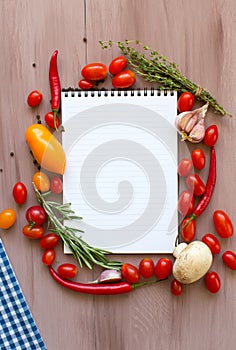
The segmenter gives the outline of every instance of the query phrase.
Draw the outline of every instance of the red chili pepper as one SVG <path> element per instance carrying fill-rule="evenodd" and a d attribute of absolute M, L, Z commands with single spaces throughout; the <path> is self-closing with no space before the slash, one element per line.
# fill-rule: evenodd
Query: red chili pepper
<path fill-rule="evenodd" d="M 206 185 L 205 192 L 195 208 L 194 208 L 193 212 L 191 216 L 194 219 L 202 214 L 208 205 L 212 197 L 216 181 L 216 155 L 214 147 L 212 147 L 211 150 L 210 164 L 208 177 Z"/>
<path fill-rule="evenodd" d="M 131 284 L 126 282 L 122 282 L 110 284 L 90 284 L 85 284 L 71 281 L 63 278 L 59 276 L 52 266 L 49 266 L 49 269 L 50 273 L 54 280 L 66 288 L 74 291 L 87 294 L 100 295 L 110 295 L 121 294 L 130 292 L 141 284 Z"/>
<path fill-rule="evenodd" d="M 56 117 L 60 107 L 61 97 L 61 91 L 60 80 L 58 72 L 57 61 L 58 50 L 56 50 L 51 57 L 49 71 L 49 77 L 51 93 L 51 106 L 54 116 L 54 123 L 55 129 L 57 129 L 56 124 Z"/>

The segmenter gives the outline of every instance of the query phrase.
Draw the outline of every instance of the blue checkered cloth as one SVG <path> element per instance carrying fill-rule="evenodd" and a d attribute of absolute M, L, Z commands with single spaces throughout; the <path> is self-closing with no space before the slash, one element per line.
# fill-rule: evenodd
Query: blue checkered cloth
<path fill-rule="evenodd" d="M 21 289 L 15 275 L 0 238 L 0 350 L 39 350 L 41 349 L 46 350 L 46 347 L 31 314 Z"/>

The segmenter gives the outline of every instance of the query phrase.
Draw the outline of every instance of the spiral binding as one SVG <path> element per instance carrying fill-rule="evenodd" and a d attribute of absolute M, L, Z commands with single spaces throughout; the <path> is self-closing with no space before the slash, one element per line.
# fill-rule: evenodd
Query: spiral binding
<path fill-rule="evenodd" d="M 146 88 L 145 87 L 142 91 L 141 89 L 119 90 L 112 89 L 110 90 L 106 89 L 94 90 L 85 91 L 77 89 L 69 88 L 65 89 L 65 87 L 62 91 L 64 95 L 64 97 L 118 97 L 129 97 L 127 96 L 132 97 L 149 96 L 153 97 L 158 96 L 173 96 L 175 95 L 175 91 L 171 90 L 163 90 L 151 88 L 150 89 Z"/>

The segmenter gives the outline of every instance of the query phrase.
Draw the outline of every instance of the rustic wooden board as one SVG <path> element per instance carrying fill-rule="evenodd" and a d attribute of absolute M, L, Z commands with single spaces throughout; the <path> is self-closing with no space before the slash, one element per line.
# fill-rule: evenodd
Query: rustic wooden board
<path fill-rule="evenodd" d="M 207 88 L 230 113 L 235 114 L 236 48 L 235 42 L 236 22 L 236 5 L 234 0 L 219 1 L 135 0 L 71 0 L 67 2 L 60 0 L 1 0 L 0 5 L 1 86 L 0 95 L 0 189 L 1 210 L 11 206 L 17 210 L 17 223 L 7 232 L 1 231 L 1 236 L 34 317 L 49 350 L 80 349 L 93 350 L 166 349 L 226 349 L 235 346 L 236 336 L 232 326 L 236 323 L 236 275 L 224 267 L 219 256 L 214 259 L 213 269 L 219 272 L 222 279 L 222 290 L 215 296 L 207 292 L 202 281 L 186 287 L 182 296 L 176 299 L 170 294 L 168 281 L 137 290 L 128 295 L 109 297 L 95 297 L 81 295 L 65 290 L 54 283 L 49 276 L 47 270 L 41 263 L 41 252 L 37 242 L 28 240 L 20 233 L 25 222 L 24 213 L 28 206 L 36 203 L 31 186 L 31 178 L 36 169 L 24 139 L 24 133 L 28 125 L 36 121 L 39 114 L 42 121 L 45 113 L 50 109 L 50 93 L 48 79 L 48 67 L 50 56 L 55 49 L 59 50 L 58 63 L 63 87 L 76 87 L 82 66 L 88 62 L 101 61 L 107 64 L 119 52 L 116 48 L 103 51 L 98 43 L 99 40 L 112 40 L 137 39 L 159 51 L 177 63 L 184 74 L 200 85 Z M 206 124 L 216 123 L 220 129 L 219 140 L 216 146 L 217 156 L 217 184 L 213 199 L 204 216 L 199 219 L 197 227 L 197 237 L 201 238 L 205 232 L 214 232 L 211 216 L 215 209 L 227 210 L 236 226 L 236 217 L 234 209 L 234 185 L 236 181 L 235 136 L 235 118 L 222 118 L 209 111 Z M 28 203 L 20 207 L 13 202 L 11 190 L 15 182 L 22 180 L 29 189 Z M 45 96 L 42 105 L 33 111 L 26 104 L 27 93 L 35 88 L 41 90 Z M 222 252 L 228 248 L 236 250 L 235 237 L 222 241 Z M 80 272 L 80 280 L 90 280 L 98 273 L 85 270 Z M 65 257 L 59 247 L 57 255 L 57 263 L 73 261 L 72 257 Z M 140 256 L 119 257 L 135 264 L 139 262 Z M 147 84 L 139 78 L 135 87 L 142 87 Z M 111 87 L 109 78 L 103 86 Z M 206 179 L 207 167 L 202 176 Z M 180 146 L 180 158 L 184 151 Z M 159 256 L 152 256 L 156 262 Z"/>

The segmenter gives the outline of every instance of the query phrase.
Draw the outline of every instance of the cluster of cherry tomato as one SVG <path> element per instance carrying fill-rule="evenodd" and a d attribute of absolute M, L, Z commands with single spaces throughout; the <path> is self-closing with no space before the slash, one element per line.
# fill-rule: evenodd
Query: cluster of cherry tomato
<path fill-rule="evenodd" d="M 181 224 L 181 232 L 183 240 L 188 243 L 194 239 L 196 232 L 196 220 L 189 221 L 189 217 L 194 209 L 195 198 L 203 195 L 205 191 L 205 185 L 201 178 L 198 174 L 193 173 L 194 167 L 197 171 L 201 171 L 205 167 L 206 161 L 206 157 L 204 151 L 199 148 L 192 151 L 191 155 L 191 159 L 187 158 L 183 158 L 179 163 L 178 168 L 178 175 L 182 178 L 184 178 L 187 189 L 180 194 L 178 202 L 178 211 L 184 218 Z M 234 230 L 232 222 L 227 213 L 221 210 L 215 210 L 213 214 L 213 221 L 216 232 L 222 238 L 230 238 L 233 234 Z M 219 275 L 214 271 L 209 271 L 204 278 L 205 285 L 210 292 L 216 293 L 220 290 L 221 283 Z M 214 255 L 220 253 L 221 247 L 219 240 L 213 233 L 207 233 L 203 235 L 202 240 L 209 248 Z M 194 96 L 187 92 L 180 95 L 177 106 L 180 113 L 181 112 L 192 110 L 194 103 Z M 213 147 L 218 139 L 218 129 L 216 125 L 210 125 L 206 130 L 203 142 L 207 147 Z M 228 249 L 222 255 L 222 259 L 225 265 L 232 270 L 236 270 L 236 254 Z"/>
<path fill-rule="evenodd" d="M 42 263 L 48 266 L 54 262 L 56 255 L 55 248 L 59 242 L 59 236 L 54 233 L 49 233 L 45 235 L 45 230 L 44 226 L 47 222 L 47 215 L 43 207 L 39 205 L 35 205 L 30 207 L 26 210 L 25 216 L 27 223 L 22 230 L 23 235 L 28 238 L 35 240 L 39 240 L 39 245 L 44 251 L 42 258 Z M 23 182 L 18 182 L 13 186 L 12 193 L 13 197 L 15 201 L 18 205 L 23 205 L 27 200 L 27 196 L 28 192 L 26 187 Z M 0 228 L 5 229 L 9 229 L 15 223 L 16 219 L 16 211 L 12 209 L 5 209 L 0 215 Z M 58 274 L 65 278 L 71 278 L 75 277 L 77 273 L 77 268 L 75 264 L 66 263 L 62 264 L 58 267 Z M 61 179 L 56 176 L 51 179 L 51 184 L 47 177 L 47 186 L 40 184 L 40 188 L 44 187 L 47 191 L 50 190 L 54 193 L 60 193 L 62 189 L 62 184 Z"/>
<path fill-rule="evenodd" d="M 109 72 L 112 76 L 112 84 L 115 88 L 124 89 L 132 87 L 136 81 L 136 77 L 134 73 L 129 69 L 125 69 L 127 65 L 127 61 L 125 57 L 121 56 L 118 56 L 111 61 L 108 68 L 105 64 L 97 62 L 88 64 L 82 68 L 81 73 L 83 78 L 78 82 L 78 86 L 83 90 L 90 90 L 94 88 L 94 84 L 101 81 L 105 80 Z"/>
<path fill-rule="evenodd" d="M 40 91 L 36 90 L 32 90 L 28 95 L 27 100 L 29 107 L 34 108 L 40 105 L 43 99 L 43 95 Z M 47 112 L 44 117 L 45 122 L 49 128 L 55 130 L 55 125 L 58 129 L 61 123 L 57 114 L 55 118 L 53 113 L 53 112 L 49 111 L 51 112 Z M 55 119 L 55 122 L 54 120 Z"/>
<path fill-rule="evenodd" d="M 126 263 L 122 265 L 121 270 L 122 276 L 124 280 L 130 283 L 140 283 L 141 278 L 148 279 L 154 276 L 156 277 L 158 281 L 165 280 L 171 275 L 173 263 L 169 258 L 162 257 L 157 261 L 156 266 L 151 258 L 143 258 L 140 262 L 138 268 L 132 264 Z M 181 283 L 174 278 L 171 283 L 171 287 L 170 287 L 172 295 L 178 296 L 182 293 L 183 287 Z"/>

